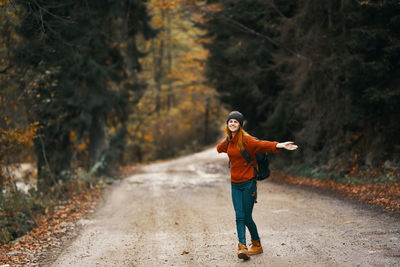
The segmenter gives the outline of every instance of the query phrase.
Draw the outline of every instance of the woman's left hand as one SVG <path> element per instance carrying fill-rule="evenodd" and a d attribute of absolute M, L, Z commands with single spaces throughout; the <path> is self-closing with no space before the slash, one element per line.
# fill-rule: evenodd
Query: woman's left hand
<path fill-rule="evenodd" d="M 299 147 L 293 143 L 295 142 L 284 142 L 282 143 L 278 143 L 276 146 L 276 148 L 283 148 L 287 150 L 295 150 Z"/>

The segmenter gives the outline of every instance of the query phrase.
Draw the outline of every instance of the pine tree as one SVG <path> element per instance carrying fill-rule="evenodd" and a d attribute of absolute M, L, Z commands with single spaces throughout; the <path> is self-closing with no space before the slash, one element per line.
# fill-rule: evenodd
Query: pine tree
<path fill-rule="evenodd" d="M 396 136 L 399 131 L 399 111 L 397 107 L 400 102 L 397 78 L 399 70 L 399 21 L 400 7 L 396 1 L 323 1 L 311 0 L 289 1 L 258 1 L 252 0 L 232 1 L 210 1 L 219 5 L 217 11 L 209 12 L 208 19 L 202 27 L 208 30 L 212 43 L 206 45 L 210 50 L 208 65 L 208 78 L 221 94 L 222 100 L 230 105 L 232 109 L 238 109 L 244 113 L 249 122 L 247 128 L 262 138 L 281 139 L 289 138 L 298 142 L 304 148 L 298 153 L 292 156 L 312 164 L 324 164 L 339 170 L 348 169 L 352 167 L 335 164 L 339 161 L 357 165 L 378 166 L 386 160 L 394 160 L 400 153 Z"/>
<path fill-rule="evenodd" d="M 274 100 L 282 89 L 282 85 L 274 67 L 273 55 L 279 47 L 273 38 L 279 35 L 277 24 L 283 11 L 290 16 L 292 7 L 290 3 L 282 2 L 282 11 L 277 12 L 277 7 L 271 2 L 253 0 L 237 1 L 231 0 L 218 2 L 222 8 L 210 12 L 206 17 L 207 23 L 199 26 L 208 30 L 208 36 L 213 42 L 204 46 L 210 50 L 210 56 L 208 60 L 208 77 L 211 83 L 221 94 L 223 101 L 230 104 L 232 109 L 236 109 L 246 114 L 248 128 L 257 132 L 257 126 L 260 121 L 265 121 L 273 110 Z"/>
<path fill-rule="evenodd" d="M 15 53 L 20 71 L 25 74 L 26 83 L 21 86 L 27 96 L 27 106 L 32 105 L 28 115 L 32 121 L 38 121 L 41 126 L 40 136 L 36 141 L 36 154 L 38 158 L 39 183 L 45 187 L 62 178 L 64 173 L 70 169 L 74 146 L 71 142 L 71 131 L 77 133 L 78 139 L 84 142 L 88 139 L 88 159 L 83 165 L 91 170 L 98 161 L 105 160 L 106 153 L 109 149 L 109 143 L 106 131 L 109 126 L 121 125 L 119 136 L 123 140 L 123 126 L 126 119 L 125 110 L 130 95 L 135 95 L 133 91 L 142 87 L 140 84 L 126 81 L 141 69 L 137 61 L 140 56 L 135 45 L 135 36 L 140 33 L 148 39 L 155 34 L 148 24 L 149 19 L 143 1 L 89 1 L 79 2 L 69 0 L 61 2 L 55 1 L 16 1 L 21 10 L 21 25 L 18 31 L 22 39 Z"/>

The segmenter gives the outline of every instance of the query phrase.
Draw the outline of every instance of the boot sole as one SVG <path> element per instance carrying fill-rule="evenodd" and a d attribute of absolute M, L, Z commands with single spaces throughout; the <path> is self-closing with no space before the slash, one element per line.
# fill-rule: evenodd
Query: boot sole
<path fill-rule="evenodd" d="M 239 253 L 238 256 L 239 259 L 247 260 L 251 257 L 250 256 L 244 253 Z"/>
<path fill-rule="evenodd" d="M 249 255 L 255 255 L 263 253 L 262 249 L 261 251 L 254 253 L 250 253 L 249 251 Z"/>
<path fill-rule="evenodd" d="M 260 252 L 252 253 L 249 252 L 249 255 L 255 255 L 263 253 L 263 251 L 258 251 Z"/>

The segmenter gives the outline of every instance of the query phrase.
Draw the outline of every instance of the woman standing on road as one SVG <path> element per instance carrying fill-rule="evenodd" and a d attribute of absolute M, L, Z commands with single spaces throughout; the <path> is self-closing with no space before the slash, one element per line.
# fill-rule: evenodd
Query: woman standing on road
<path fill-rule="evenodd" d="M 256 185 L 254 169 L 252 164 L 248 164 L 240 152 L 246 150 L 255 163 L 255 154 L 260 153 L 278 153 L 278 148 L 283 148 L 289 150 L 294 150 L 298 148 L 293 142 L 286 142 L 282 143 L 258 140 L 249 135 L 243 128 L 244 117 L 239 111 L 232 111 L 228 116 L 226 129 L 225 131 L 229 138 L 229 146 L 226 139 L 217 145 L 217 151 L 220 153 L 224 152 L 228 154 L 231 166 L 231 187 L 232 199 L 236 217 L 237 236 L 239 240 L 237 256 L 241 259 L 247 260 L 252 255 L 258 254 L 263 252 L 256 225 L 252 218 L 253 207 L 256 199 Z M 246 225 L 250 233 L 252 241 L 252 247 L 247 251 L 246 242 Z"/>

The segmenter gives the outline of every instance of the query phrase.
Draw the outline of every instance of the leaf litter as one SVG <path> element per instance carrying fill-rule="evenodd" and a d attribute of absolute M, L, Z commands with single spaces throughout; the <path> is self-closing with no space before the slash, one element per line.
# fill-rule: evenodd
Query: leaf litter
<path fill-rule="evenodd" d="M 94 211 L 96 205 L 101 195 L 101 191 L 100 187 L 95 187 L 83 193 L 75 195 L 70 199 L 56 207 L 53 212 L 49 212 L 36 218 L 38 225 L 28 233 L 8 244 L 0 244 L 0 266 L 38 266 L 39 262 L 50 249 L 61 247 L 62 243 L 62 237 L 68 233 L 73 231 L 77 225 L 77 222 Z"/>

